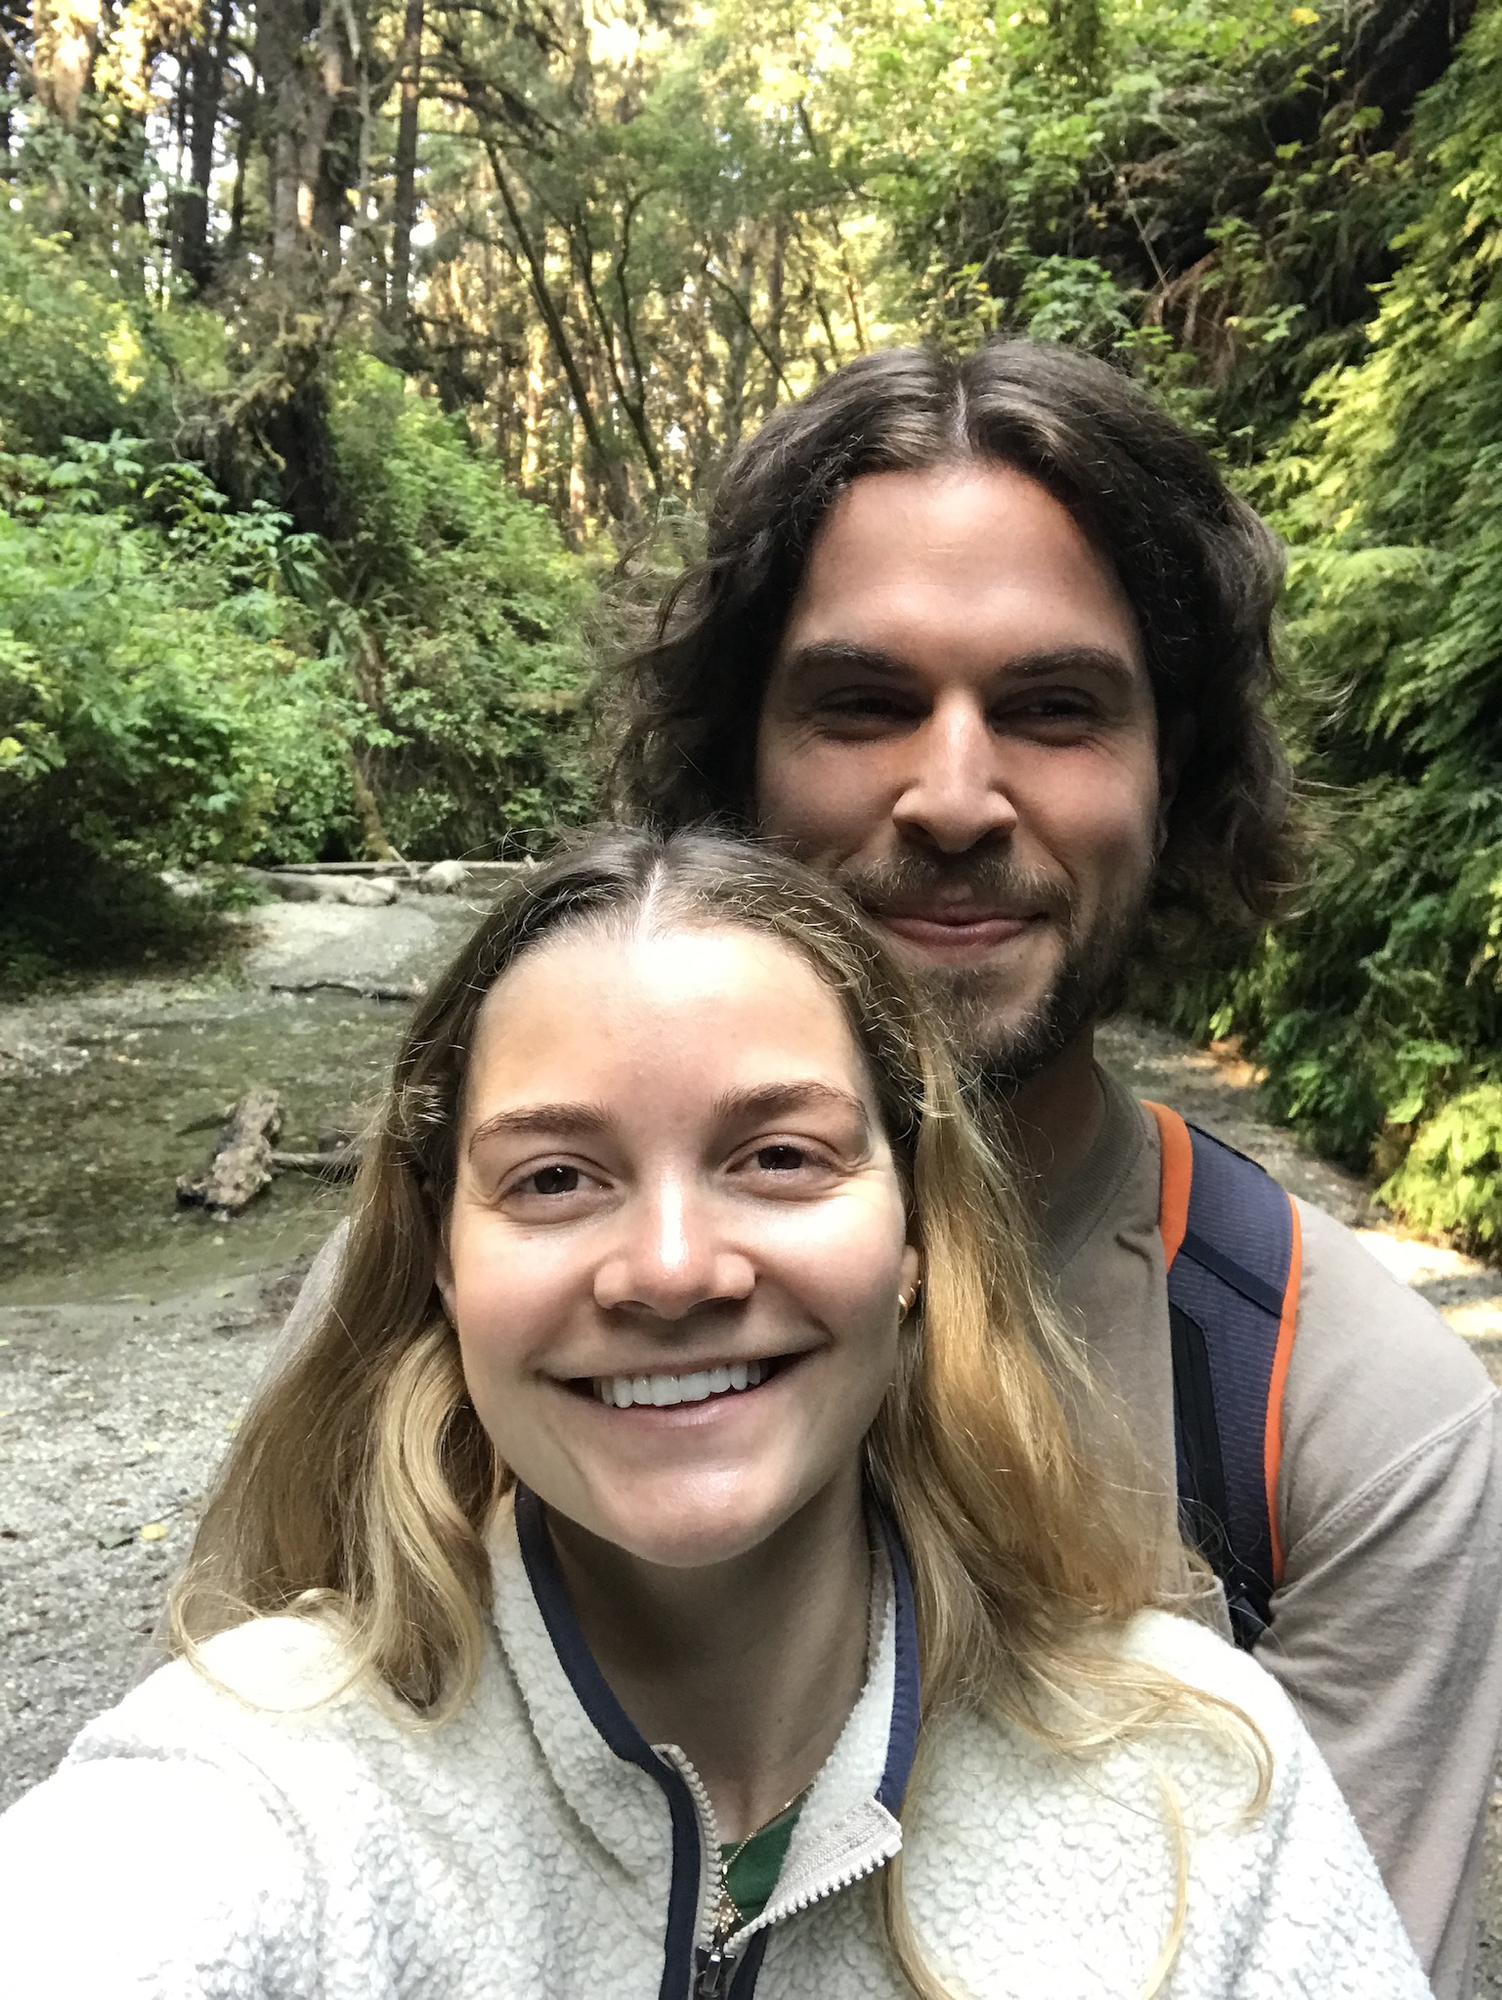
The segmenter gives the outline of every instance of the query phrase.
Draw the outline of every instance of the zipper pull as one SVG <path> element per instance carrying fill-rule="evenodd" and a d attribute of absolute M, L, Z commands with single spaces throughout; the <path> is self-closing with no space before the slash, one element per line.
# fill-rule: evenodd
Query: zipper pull
<path fill-rule="evenodd" d="M 699 1946 L 696 1951 L 697 1969 L 693 1991 L 693 2000 L 727 2000 L 736 1963 L 725 1950 L 721 1941 L 717 1940 L 708 1947 Z"/>

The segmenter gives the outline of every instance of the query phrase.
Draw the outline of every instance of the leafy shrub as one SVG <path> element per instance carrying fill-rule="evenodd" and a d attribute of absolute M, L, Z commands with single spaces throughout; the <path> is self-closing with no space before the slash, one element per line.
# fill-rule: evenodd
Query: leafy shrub
<path fill-rule="evenodd" d="M 395 740 L 373 761 L 383 813 L 397 847 L 418 854 L 467 853 L 502 840 L 523 849 L 586 808 L 591 794 L 580 702 L 583 621 L 592 593 L 585 566 L 566 549 L 551 517 L 515 493 L 497 463 L 473 447 L 457 422 L 405 388 L 400 375 L 367 357 L 346 359 L 332 412 L 341 474 L 357 527 L 340 555 L 361 614 L 371 657 L 364 669 L 380 719 Z"/>
<path fill-rule="evenodd" d="M 0 788 L 0 844 L 7 856 L 12 916 L 23 898 L 44 912 L 58 884 L 74 884 L 95 865 L 146 873 L 166 864 L 315 852 L 345 799 L 340 696 L 328 661 L 307 657 L 297 604 L 278 581 L 275 524 L 257 576 L 245 532 L 264 541 L 268 523 L 254 518 L 212 547 L 150 525 L 110 500 L 138 489 L 145 469 L 127 439 L 105 445 L 76 444 L 68 458 L 0 460 Z"/>
<path fill-rule="evenodd" d="M 1496 1252 L 1502 1245 L 1502 1083 L 1470 1089 L 1448 1102 L 1419 1128 L 1400 1166 L 1379 1189 L 1379 1197 L 1423 1230 L 1449 1236 L 1467 1249 Z"/>
<path fill-rule="evenodd" d="M 6 357 L 0 384 L 0 444 L 11 450 L 48 450 L 58 445 L 64 432 L 104 433 L 127 425 L 133 362 L 138 344 L 128 314 L 106 285 L 96 283 L 60 239 L 40 237 L 0 212 L 0 350 Z"/>
<path fill-rule="evenodd" d="M 179 355 L 190 358 L 200 383 L 215 371 L 224 342 L 224 330 L 202 311 L 170 317 L 151 311 L 142 296 L 129 297 L 106 267 L 94 263 L 65 237 L 42 235 L 0 205 L 0 451 L 58 453 L 67 435 L 99 440 L 116 431 L 165 432 L 172 422 L 172 386 Z"/>

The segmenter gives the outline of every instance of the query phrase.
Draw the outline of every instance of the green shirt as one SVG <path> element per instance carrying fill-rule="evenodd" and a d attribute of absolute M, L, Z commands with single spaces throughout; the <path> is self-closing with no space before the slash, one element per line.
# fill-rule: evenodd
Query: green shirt
<path fill-rule="evenodd" d="M 736 1844 L 722 1845 L 721 1858 L 727 1888 L 744 1921 L 749 1922 L 761 1914 L 775 1889 L 802 1804 L 793 1807 L 754 1835 L 737 1851 Z"/>

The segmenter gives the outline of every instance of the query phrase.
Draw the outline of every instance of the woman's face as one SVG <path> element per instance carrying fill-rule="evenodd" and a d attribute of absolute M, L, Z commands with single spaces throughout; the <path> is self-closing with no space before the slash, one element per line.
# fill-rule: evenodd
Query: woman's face
<path fill-rule="evenodd" d="M 753 1549 L 819 1496 L 855 1497 L 862 1441 L 893 1375 L 898 1350 L 899 1298 L 918 1277 L 897 1177 L 863 1061 L 836 998 L 795 950 L 761 934 L 729 927 L 620 937 L 573 931 L 527 954 L 489 994 L 480 1012 L 459 1134 L 459 1171 L 440 1277 L 473 1403 L 500 1456 L 552 1509 L 639 1559 L 679 1568 L 718 1563 Z"/>

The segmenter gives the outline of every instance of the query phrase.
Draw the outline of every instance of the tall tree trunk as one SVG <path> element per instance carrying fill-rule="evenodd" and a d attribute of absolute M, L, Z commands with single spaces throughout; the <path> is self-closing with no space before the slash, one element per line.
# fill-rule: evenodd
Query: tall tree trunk
<path fill-rule="evenodd" d="M 202 39 L 195 39 L 187 66 L 188 121 L 190 132 L 187 184 L 174 198 L 172 258 L 175 272 L 198 293 L 207 287 L 213 274 L 209 227 L 210 193 L 232 22 L 233 0 L 223 0 L 211 40 L 209 20 L 205 19 Z"/>
<path fill-rule="evenodd" d="M 315 213 L 332 106 L 324 75 L 324 49 L 317 37 L 324 9 L 314 0 L 260 0 L 257 17 L 256 57 L 265 95 L 264 137 L 270 178 L 272 268 L 291 278 L 309 274 L 315 260 Z"/>
<path fill-rule="evenodd" d="M 497 143 L 487 135 L 484 142 L 493 177 L 529 279 L 531 289 L 568 386 L 587 447 L 591 468 L 600 482 L 607 513 L 617 523 L 625 521 L 629 512 L 629 496 L 621 465 L 604 439 L 581 364 L 549 283 L 543 259 L 520 210 Z"/>
<path fill-rule="evenodd" d="M 81 102 L 90 81 L 100 33 L 101 0 L 35 0 L 33 70 L 37 97 L 43 108 L 70 130 L 76 126 Z"/>
<path fill-rule="evenodd" d="M 592 454 L 576 410 L 571 425 L 571 444 L 567 493 L 567 524 L 570 541 L 575 548 L 582 546 L 587 536 L 589 509 L 589 483 L 588 472 Z"/>
<path fill-rule="evenodd" d="M 725 450 L 730 451 L 740 442 L 747 413 L 747 386 L 753 343 L 749 325 L 743 317 L 735 316 L 722 336 L 726 350 L 722 395 L 722 416 Z M 736 285 L 741 296 L 749 295 L 754 284 L 755 270 L 755 250 L 742 243 L 736 270 Z"/>
<path fill-rule="evenodd" d="M 526 341 L 526 381 L 523 442 L 519 472 L 519 483 L 523 492 L 530 494 L 537 489 L 544 470 L 544 434 L 549 418 L 546 394 L 545 372 L 547 345 L 544 330 L 534 322 L 528 327 Z"/>
<path fill-rule="evenodd" d="M 615 403 L 624 411 L 643 454 L 655 491 L 660 497 L 665 484 L 660 453 L 646 413 L 646 378 L 635 330 L 634 307 L 626 272 L 632 211 L 628 206 L 615 259 L 615 288 L 619 303 L 619 331 L 631 379 L 627 378 L 617 354 L 617 331 L 594 280 L 592 250 L 586 230 L 579 226 L 570 232 L 570 248 L 577 284 L 576 312 L 586 326 L 592 318 L 599 336 L 591 351 L 597 357 L 592 370 L 595 401 L 604 403 L 607 392 L 601 369 L 607 371 Z"/>
<path fill-rule="evenodd" d="M 394 165 L 393 227 L 388 325 L 398 343 L 406 341 L 411 269 L 411 242 L 416 210 L 416 171 L 418 142 L 424 0 L 406 0 L 401 48 L 402 80 Z"/>
<path fill-rule="evenodd" d="M 360 137 L 356 95 L 356 73 L 362 63 L 362 52 L 356 41 L 358 26 L 350 9 L 335 0 L 324 0 L 318 25 L 317 64 L 325 110 L 322 137 L 312 170 L 314 182 L 313 228 L 326 273 L 337 271 L 342 260 L 344 227 L 350 219 L 350 194 L 357 178 Z"/>
<path fill-rule="evenodd" d="M 256 127 L 259 99 L 255 84 L 243 82 L 236 95 L 235 118 L 235 142 L 229 225 L 225 246 L 226 260 L 233 265 L 243 251 L 246 183 L 251 147 Z"/>
<path fill-rule="evenodd" d="M 780 379 L 785 379 L 784 326 L 786 299 L 786 262 L 789 230 L 786 215 L 779 213 L 774 222 L 767 282 L 768 309 L 767 316 L 767 345 L 769 356 L 775 363 L 764 384 L 762 416 L 769 415 L 777 406 Z"/>

